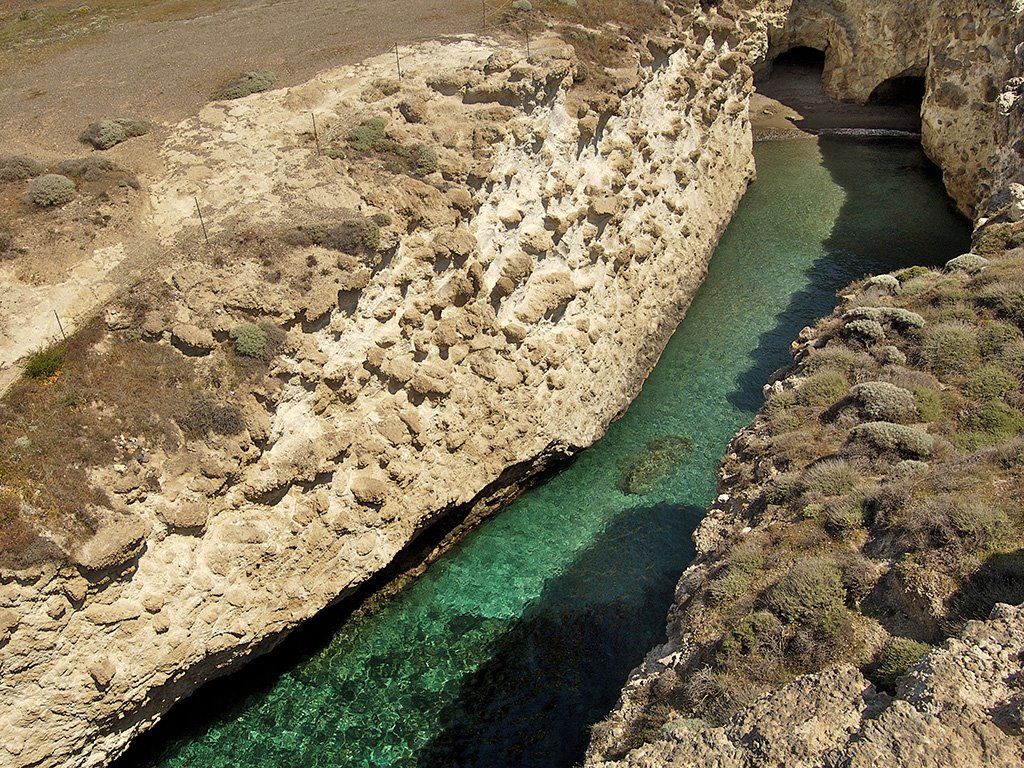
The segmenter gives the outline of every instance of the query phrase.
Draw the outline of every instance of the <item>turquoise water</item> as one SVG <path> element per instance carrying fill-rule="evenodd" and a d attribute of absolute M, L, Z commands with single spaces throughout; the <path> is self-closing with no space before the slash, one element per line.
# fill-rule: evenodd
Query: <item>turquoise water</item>
<path fill-rule="evenodd" d="M 180 707 L 120 765 L 199 766 L 203 768 L 313 766 L 571 766 L 582 758 L 589 725 L 609 711 L 627 674 L 663 636 L 665 615 L 676 579 L 693 555 L 690 535 L 715 491 L 715 474 L 725 444 L 761 404 L 761 386 L 771 371 L 787 363 L 789 342 L 802 327 L 832 309 L 837 289 L 862 275 L 916 263 L 938 263 L 967 250 L 969 230 L 949 209 L 940 186 L 916 144 L 892 140 L 857 141 L 821 138 L 759 144 L 756 149 L 759 178 L 751 187 L 714 257 L 707 280 L 637 400 L 601 441 L 560 472 L 485 523 L 396 596 L 335 626 L 322 627 L 305 648 L 277 653 L 270 663 L 208 687 Z"/>

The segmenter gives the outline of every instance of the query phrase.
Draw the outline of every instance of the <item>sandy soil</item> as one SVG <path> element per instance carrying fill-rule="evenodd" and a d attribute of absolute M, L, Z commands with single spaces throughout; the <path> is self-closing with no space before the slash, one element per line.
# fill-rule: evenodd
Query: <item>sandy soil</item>
<path fill-rule="evenodd" d="M 106 151 L 105 156 L 138 174 L 145 188 L 165 176 L 159 150 L 173 125 L 196 113 L 231 79 L 246 69 L 271 70 L 277 75 L 276 87 L 304 82 L 321 70 L 358 62 L 393 45 L 484 29 L 478 0 L 222 0 L 214 11 L 190 18 L 157 21 L 143 16 L 113 24 L 109 30 L 24 53 L 3 51 L 4 78 L 0 78 L 0 154 L 27 154 L 49 164 L 89 153 L 77 136 L 93 119 L 128 114 L 155 122 L 153 132 Z M 162 254 L 144 223 L 134 219 L 119 225 L 99 248 L 84 246 L 81 237 L 52 237 L 46 248 L 37 247 L 35 233 L 21 235 L 22 252 L 0 263 L 0 394 L 18 377 L 17 359 L 60 337 L 55 312 L 63 318 L 65 329 L 123 288 Z M 61 211 L 39 215 L 40 226 L 59 233 L 63 219 L 82 220 L 93 214 L 97 201 L 83 197 Z M 62 274 L 38 268 L 44 255 L 48 263 L 63 264 Z"/>

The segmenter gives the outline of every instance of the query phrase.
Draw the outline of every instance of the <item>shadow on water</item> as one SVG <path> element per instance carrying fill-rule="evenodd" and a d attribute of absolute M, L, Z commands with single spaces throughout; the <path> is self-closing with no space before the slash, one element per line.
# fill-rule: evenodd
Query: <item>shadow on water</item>
<path fill-rule="evenodd" d="M 970 224 L 957 214 L 942 190 L 941 173 L 925 156 L 913 140 L 902 138 L 839 136 L 817 138 L 821 162 L 845 197 L 829 234 L 821 243 L 821 255 L 808 267 L 806 287 L 791 294 L 787 306 L 776 315 L 774 326 L 760 335 L 750 368 L 742 375 L 729 401 L 742 410 L 755 410 L 761 406 L 760 387 L 779 365 L 779 354 L 809 321 L 829 314 L 837 303 L 835 293 L 860 277 L 915 265 L 936 266 L 970 249 Z M 865 174 L 865 163 L 881 170 L 876 174 Z"/>
<path fill-rule="evenodd" d="M 417 756 L 416 765 L 422 768 L 489 768 L 496 766 L 528 768 L 557 768 L 580 763 L 588 741 L 588 728 L 614 705 L 624 680 L 651 647 L 663 639 L 664 610 L 671 600 L 678 575 L 695 554 L 689 539 L 704 510 L 662 504 L 630 510 L 617 517 L 563 575 L 547 583 L 541 595 L 498 641 L 490 659 L 463 683 L 463 694 L 441 712 L 439 733 Z"/>

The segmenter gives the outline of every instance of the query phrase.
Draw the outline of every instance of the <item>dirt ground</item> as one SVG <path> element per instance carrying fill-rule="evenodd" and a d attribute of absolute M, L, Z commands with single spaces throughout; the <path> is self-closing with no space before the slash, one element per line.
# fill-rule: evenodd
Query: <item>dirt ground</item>
<path fill-rule="evenodd" d="M 80 37 L 72 44 L 55 42 L 46 50 L 10 50 L 0 53 L 4 76 L 0 82 L 0 125 L 4 126 L 0 152 L 47 152 L 64 155 L 83 152 L 76 136 L 95 118 L 133 114 L 158 123 L 173 124 L 194 113 L 235 75 L 250 68 L 275 72 L 278 86 L 296 85 L 324 69 L 355 62 L 399 44 L 449 34 L 479 31 L 483 25 L 480 0 L 222 0 L 198 5 L 215 6 L 212 12 L 197 11 L 182 18 L 164 19 L 145 14 L 109 23 L 109 29 Z M 133 146 L 152 145 L 160 138 L 158 131 Z"/>

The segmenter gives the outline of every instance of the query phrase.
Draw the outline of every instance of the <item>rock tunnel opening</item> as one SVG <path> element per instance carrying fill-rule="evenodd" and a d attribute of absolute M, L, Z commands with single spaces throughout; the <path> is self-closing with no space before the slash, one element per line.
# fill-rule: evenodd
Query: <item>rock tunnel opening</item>
<path fill-rule="evenodd" d="M 780 69 L 785 69 L 809 75 L 820 75 L 824 69 L 826 56 L 824 51 L 806 46 L 797 46 L 780 54 L 773 59 L 772 66 L 773 71 Z"/>
<path fill-rule="evenodd" d="M 868 104 L 872 105 L 895 106 L 920 106 L 925 93 L 925 81 L 923 76 L 897 76 L 886 80 L 876 86 L 869 97 Z"/>

